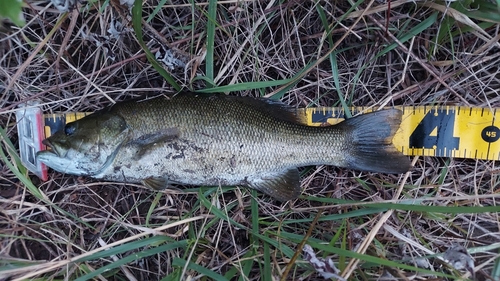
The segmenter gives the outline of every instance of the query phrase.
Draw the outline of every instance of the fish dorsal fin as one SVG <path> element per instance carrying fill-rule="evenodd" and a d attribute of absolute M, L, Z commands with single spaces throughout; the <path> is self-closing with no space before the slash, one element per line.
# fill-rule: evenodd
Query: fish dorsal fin
<path fill-rule="evenodd" d="M 295 108 L 280 101 L 266 98 L 259 98 L 239 96 L 232 96 L 219 93 L 202 93 L 182 92 L 176 95 L 178 98 L 186 98 L 188 102 L 191 99 L 195 98 L 206 99 L 208 104 L 209 103 L 216 106 L 222 110 L 236 106 L 246 110 L 251 109 L 272 118 L 287 122 L 304 124 L 305 122 L 303 117 L 298 115 Z"/>
<path fill-rule="evenodd" d="M 149 188 L 150 188 L 157 191 L 165 189 L 168 187 L 168 179 L 165 177 L 149 177 L 147 178 L 142 180 L 142 184 Z"/>
<path fill-rule="evenodd" d="M 300 179 L 298 170 L 296 169 L 290 169 L 283 172 L 279 172 L 272 174 L 263 175 L 255 176 L 247 178 L 248 186 L 252 188 L 260 191 L 272 197 L 277 200 L 282 201 L 287 201 L 295 199 L 299 196 L 301 192 L 300 185 Z"/>
<path fill-rule="evenodd" d="M 303 122 L 297 114 L 297 110 L 293 107 L 282 102 L 278 100 L 274 100 L 265 98 L 254 98 L 235 96 L 224 96 L 225 98 L 241 104 L 246 107 L 250 107 L 269 116 L 282 121 L 296 123 L 301 123 Z"/>

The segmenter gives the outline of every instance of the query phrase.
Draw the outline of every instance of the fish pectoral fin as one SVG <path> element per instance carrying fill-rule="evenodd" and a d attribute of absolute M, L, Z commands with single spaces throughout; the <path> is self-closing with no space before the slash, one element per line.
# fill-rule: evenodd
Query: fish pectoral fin
<path fill-rule="evenodd" d="M 176 127 L 171 127 L 173 128 L 167 128 L 161 129 L 157 131 L 143 135 L 133 140 L 133 142 L 138 144 L 141 145 L 148 145 L 157 143 L 162 142 L 168 142 L 178 138 L 180 134 L 180 130 Z"/>
<path fill-rule="evenodd" d="M 157 191 L 165 189 L 168 187 L 168 178 L 166 177 L 149 177 L 147 178 L 142 180 L 142 184 L 149 188 L 150 188 Z"/>
<path fill-rule="evenodd" d="M 295 199 L 299 196 L 301 192 L 300 183 L 300 179 L 298 170 L 296 169 L 290 169 L 285 171 L 258 177 L 251 177 L 247 178 L 248 186 L 252 188 L 260 191 L 267 195 L 268 195 L 279 201 L 287 201 Z"/>
<path fill-rule="evenodd" d="M 179 137 L 180 133 L 177 127 L 167 128 L 149 134 L 143 135 L 138 138 L 133 140 L 132 143 L 138 146 L 139 148 L 133 159 L 138 160 L 163 143 L 171 142 L 175 140 Z"/>

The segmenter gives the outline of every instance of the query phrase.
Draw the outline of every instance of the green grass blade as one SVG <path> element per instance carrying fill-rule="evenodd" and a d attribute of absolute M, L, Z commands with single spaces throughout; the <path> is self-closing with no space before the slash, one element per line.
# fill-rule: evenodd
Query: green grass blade
<path fill-rule="evenodd" d="M 318 221 L 334 221 L 349 218 L 353 218 L 367 215 L 371 215 L 382 212 L 386 211 L 390 208 L 362 208 L 361 206 L 361 209 L 347 212 L 340 214 L 335 214 L 323 216 L 320 217 Z M 302 223 L 312 222 L 314 218 L 304 218 L 306 219 L 302 219 L 288 220 L 281 223 L 285 225 L 287 224 Z"/>
<path fill-rule="evenodd" d="M 206 68 L 205 70 L 207 78 L 212 81 L 214 80 L 214 59 L 215 37 L 216 22 L 217 10 L 217 0 L 209 0 L 208 11 L 207 33 L 206 56 L 205 60 L 206 64 Z M 209 83 L 206 87 L 210 87 Z"/>
<path fill-rule="evenodd" d="M 417 35 L 421 33 L 430 27 L 434 24 L 435 24 L 438 18 L 438 12 L 434 12 L 427 18 L 407 32 L 407 33 L 397 39 L 402 43 L 406 42 Z M 375 56 L 372 60 L 374 60 L 384 55 L 393 50 L 399 46 L 398 43 L 395 42 L 386 47 Z"/>
<path fill-rule="evenodd" d="M 338 97 L 347 118 L 353 117 L 350 110 L 350 105 L 347 104 L 344 94 L 342 93 L 342 89 L 340 85 L 339 72 L 338 65 L 336 57 L 339 52 L 335 51 L 329 54 L 330 65 L 331 63 L 332 76 Z M 327 38 L 330 48 L 333 48 L 334 44 L 331 32 L 333 32 L 329 25 L 329 23 L 326 17 L 323 6 L 317 5 L 316 7 L 324 29 L 327 34 Z M 358 4 L 353 6 L 349 11 L 350 11 L 360 4 L 356 3 Z M 348 14 L 347 12 L 345 16 Z"/>
<path fill-rule="evenodd" d="M 500 280 L 500 257 L 499 259 L 497 255 L 491 274 L 492 280 Z M 500 249 L 496 252 L 500 254 Z"/>
<path fill-rule="evenodd" d="M 176 268 L 178 269 L 174 269 L 174 271 L 163 278 L 159 281 L 177 281 L 181 280 L 182 268 Z"/>
<path fill-rule="evenodd" d="M 229 280 L 233 279 L 236 275 L 237 277 L 238 272 L 239 272 L 238 268 L 233 266 L 234 267 L 232 267 L 225 273 L 224 278 L 228 279 Z"/>
<path fill-rule="evenodd" d="M 500 212 L 500 206 L 472 206 L 474 207 L 466 206 L 460 206 L 456 207 L 450 206 L 437 206 L 415 205 L 411 205 L 419 202 L 419 199 L 411 199 L 410 204 L 382 203 L 370 203 L 363 206 L 371 208 L 382 208 L 402 210 L 409 211 L 415 211 L 427 213 L 431 213 L 464 214 L 484 213 L 489 212 Z"/>
<path fill-rule="evenodd" d="M 223 281 L 230 280 L 215 272 L 195 263 L 191 262 L 188 263 L 186 260 L 179 258 L 174 258 L 172 264 L 174 266 L 185 267 L 187 263 L 187 268 L 195 271 L 206 276 L 207 277 L 211 278 L 211 280 L 219 280 Z"/>
<path fill-rule="evenodd" d="M 153 11 L 148 17 L 146 21 L 147 22 L 149 23 L 158 13 L 166 3 L 169 0 L 160 0 L 157 5 Z"/>
<path fill-rule="evenodd" d="M 148 212 L 146 216 L 146 227 L 150 227 L 150 222 L 152 214 L 159 203 L 163 196 L 163 193 L 159 192 L 156 192 L 156 194 L 148 210 Z"/>
<path fill-rule="evenodd" d="M 345 227 L 340 228 L 344 231 L 340 232 L 342 233 L 341 249 L 346 250 L 348 249 L 349 239 L 349 233 Z M 342 255 L 340 256 L 339 257 L 338 267 L 340 270 L 344 270 L 346 267 L 348 263 L 346 257 L 347 256 Z M 334 235 L 334 240 L 333 238 L 329 245 L 333 247 L 335 245 L 331 242 L 335 241 L 335 237 L 336 238 Z M 347 225 L 345 224 L 346 220 L 343 220 L 343 226 Z"/>
<path fill-rule="evenodd" d="M 6 148 L 8 153 L 14 161 L 15 165 L 12 164 L 9 160 L 3 149 L 0 144 L 0 156 L 2 160 L 7 166 L 26 187 L 28 188 L 29 192 L 40 200 L 45 201 L 47 200 L 45 195 L 36 187 L 33 184 L 27 175 L 27 169 L 23 166 L 14 146 L 8 137 L 4 129 L 0 127 L 0 136 L 6 145 Z"/>
<path fill-rule="evenodd" d="M 137 39 L 139 43 L 144 51 L 148 60 L 158 72 L 176 91 L 180 91 L 181 87 L 177 83 L 173 77 L 162 67 L 159 64 L 156 60 L 154 56 L 148 48 L 144 42 L 143 38 L 142 27 L 142 0 L 135 0 L 134 5 L 132 9 L 132 16 L 133 28 L 136 34 Z"/>
<path fill-rule="evenodd" d="M 435 12 L 414 27 L 412 29 L 401 36 L 397 39 L 402 43 L 404 43 L 411 39 L 431 26 L 436 23 L 438 16 L 438 12 Z M 383 49 L 373 57 L 370 61 L 370 63 L 374 62 L 380 57 L 385 55 L 389 52 L 397 48 L 399 44 L 395 42 L 389 45 Z M 356 74 L 353 80 L 354 82 L 359 81 L 360 77 L 364 70 L 368 67 L 369 63 L 367 63 L 360 68 Z M 353 96 L 355 89 L 358 87 L 352 86 L 351 96 L 352 94 Z"/>
<path fill-rule="evenodd" d="M 178 248 L 185 248 L 187 245 L 187 240 L 183 240 L 175 242 L 166 244 L 158 247 L 152 248 L 135 253 L 129 255 L 123 258 L 109 264 L 98 269 L 93 272 L 79 278 L 75 279 L 75 281 L 83 281 L 91 279 L 107 271 L 146 257 Z M 137 248 L 131 248 L 128 250 L 134 250 Z M 107 254 L 107 251 L 103 252 Z"/>
<path fill-rule="evenodd" d="M 500 212 L 500 206 L 472 206 L 474 207 L 466 206 L 442 206 L 422 205 L 429 200 L 431 202 L 435 199 L 429 198 L 424 198 L 408 199 L 401 201 L 404 203 L 386 203 L 368 202 L 366 203 L 357 201 L 328 198 L 307 197 L 308 200 L 334 204 L 358 205 L 360 207 L 377 208 L 379 212 L 391 209 L 410 211 L 428 212 L 435 213 L 446 213 L 450 214 L 471 213 L 496 212 Z"/>
<path fill-rule="evenodd" d="M 238 279 L 238 280 L 243 281 L 247 280 L 247 276 L 249 276 L 254 264 L 254 259 L 250 258 L 251 257 L 255 255 L 254 251 L 248 251 L 244 257 L 244 260 L 242 261 L 241 262 L 243 269 L 242 268 L 242 273 Z"/>
<path fill-rule="evenodd" d="M 44 194 L 35 186 L 27 175 L 27 170 L 21 163 L 21 161 L 12 143 L 9 138 L 8 138 L 4 129 L 0 127 L 0 139 L 4 141 L 7 145 L 7 148 L 10 153 L 9 154 L 16 164 L 17 165 L 13 165 L 9 160 L 3 149 L 0 144 L 0 158 L 5 164 L 16 176 L 26 187 L 31 194 L 41 201 L 50 206 L 62 214 L 86 226 L 90 229 L 94 229 L 94 227 L 88 223 L 82 220 L 76 216 L 66 211 L 55 205 L 47 199 L 46 195 Z"/>
<path fill-rule="evenodd" d="M 202 204 L 208 209 L 217 217 L 225 221 L 227 221 L 237 227 L 243 229 L 248 229 L 245 226 L 235 221 L 227 215 L 227 214 L 220 210 L 215 206 L 213 206 L 211 202 L 206 198 L 204 194 L 200 191 L 199 194 L 199 198 Z"/>
<path fill-rule="evenodd" d="M 264 250 L 263 255 L 264 253 L 264 265 L 263 276 L 263 280 L 272 280 L 272 270 L 270 246 L 268 243 L 264 242 L 263 241 Z"/>
<path fill-rule="evenodd" d="M 303 76 L 304 76 L 315 67 L 318 62 L 316 61 L 318 60 L 314 60 L 310 62 L 305 66 L 305 67 L 291 78 L 284 80 L 289 82 L 282 84 L 286 85 L 271 97 L 273 99 L 280 99 L 293 87 L 302 80 Z"/>
<path fill-rule="evenodd" d="M 489 22 L 494 23 L 500 23 L 500 1 L 495 1 L 498 3 L 493 3 L 487 0 L 464 1 L 451 2 L 450 7 L 461 13 L 467 17 L 475 19 L 479 21 Z M 468 25 L 464 22 L 463 24 Z"/>
<path fill-rule="evenodd" d="M 392 261 L 368 255 L 358 253 L 351 251 L 325 245 L 311 241 L 306 242 L 314 248 L 325 251 L 330 255 L 334 254 L 347 257 L 354 258 L 368 262 L 376 264 L 377 266 L 380 265 L 392 268 L 399 268 L 413 271 L 423 273 L 435 275 L 440 277 L 453 278 L 453 276 L 443 273 L 436 271 L 429 270 L 416 267 Z"/>
<path fill-rule="evenodd" d="M 6 147 L 9 153 L 8 153 L 14 161 L 15 164 L 18 170 L 23 174 L 27 174 L 28 171 L 24 166 L 16 150 L 14 145 L 8 137 L 6 132 L 1 126 L 0 129 L 0 139 L 2 140 L 6 143 Z"/>
<path fill-rule="evenodd" d="M 157 235 L 159 236 L 155 236 L 135 241 L 131 242 L 105 250 L 79 259 L 75 261 L 76 263 L 88 261 L 95 260 L 113 255 L 117 255 L 144 247 L 158 245 L 164 243 L 174 242 L 174 240 L 167 236 L 161 236 Z"/>
<path fill-rule="evenodd" d="M 251 215 L 252 233 L 259 233 L 259 216 L 258 203 L 255 198 L 257 198 L 258 194 L 256 190 L 252 189 L 251 192 L 252 196 L 251 201 Z M 254 266 L 254 259 L 247 259 L 242 262 L 243 272 L 243 276 L 240 276 L 239 280 L 244 281 L 244 276 L 249 276 L 250 272 Z M 257 255 L 256 249 L 260 249 L 260 245 L 258 237 L 254 236 L 255 235 L 250 235 L 250 241 L 251 245 L 250 251 L 246 254 Z"/>
<path fill-rule="evenodd" d="M 23 27 L 26 23 L 23 12 L 22 11 L 23 2 L 22 1 L 12 0 L 3 0 L 1 1 L 0 2 L 0 17 L 5 17 L 9 19 L 19 27 Z"/>
<path fill-rule="evenodd" d="M 267 236 L 255 232 L 251 234 L 253 235 L 259 238 L 259 239 L 268 243 L 278 250 L 280 250 L 284 255 L 285 256 L 289 258 L 292 258 L 295 252 L 295 251 L 290 248 L 289 246 L 285 245 L 279 241 L 274 238 L 271 238 Z M 272 232 L 267 233 L 272 234 L 278 237 L 281 237 L 281 235 L 278 236 L 277 234 Z"/>

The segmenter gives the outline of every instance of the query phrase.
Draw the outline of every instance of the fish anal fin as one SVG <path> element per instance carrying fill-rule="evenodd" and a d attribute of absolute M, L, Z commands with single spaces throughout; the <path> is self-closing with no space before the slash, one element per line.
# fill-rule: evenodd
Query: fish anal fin
<path fill-rule="evenodd" d="M 147 187 L 157 191 L 165 189 L 168 187 L 168 181 L 167 177 L 149 177 L 142 180 L 142 184 Z"/>
<path fill-rule="evenodd" d="M 287 201 L 295 199 L 299 196 L 301 192 L 300 183 L 300 178 L 298 170 L 296 169 L 290 169 L 282 172 L 272 173 L 264 176 L 260 175 L 259 177 L 251 177 L 247 178 L 248 186 L 274 198 L 275 199 L 281 201 Z"/>

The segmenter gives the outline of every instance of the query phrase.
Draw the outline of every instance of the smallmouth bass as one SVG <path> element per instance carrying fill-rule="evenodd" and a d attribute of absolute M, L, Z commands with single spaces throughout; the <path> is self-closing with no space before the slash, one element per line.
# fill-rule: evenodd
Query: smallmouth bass
<path fill-rule="evenodd" d="M 331 165 L 364 171 L 384 173 L 404 173 L 410 169 L 409 159 L 393 147 L 392 139 L 401 122 L 402 112 L 395 109 L 383 110 L 358 116 L 333 126 L 323 127 L 311 127 L 299 123 L 294 109 L 280 102 L 270 100 L 212 94 L 181 93 L 169 99 L 162 97 L 141 101 L 131 101 L 119 103 L 66 125 L 64 129 L 44 140 L 44 144 L 52 149 L 37 153 L 37 159 L 61 173 L 89 176 L 98 179 L 143 184 L 154 189 L 162 189 L 172 184 L 242 186 L 256 189 L 280 201 L 285 201 L 297 198 L 301 194 L 299 173 L 297 167 L 313 165 Z"/>

